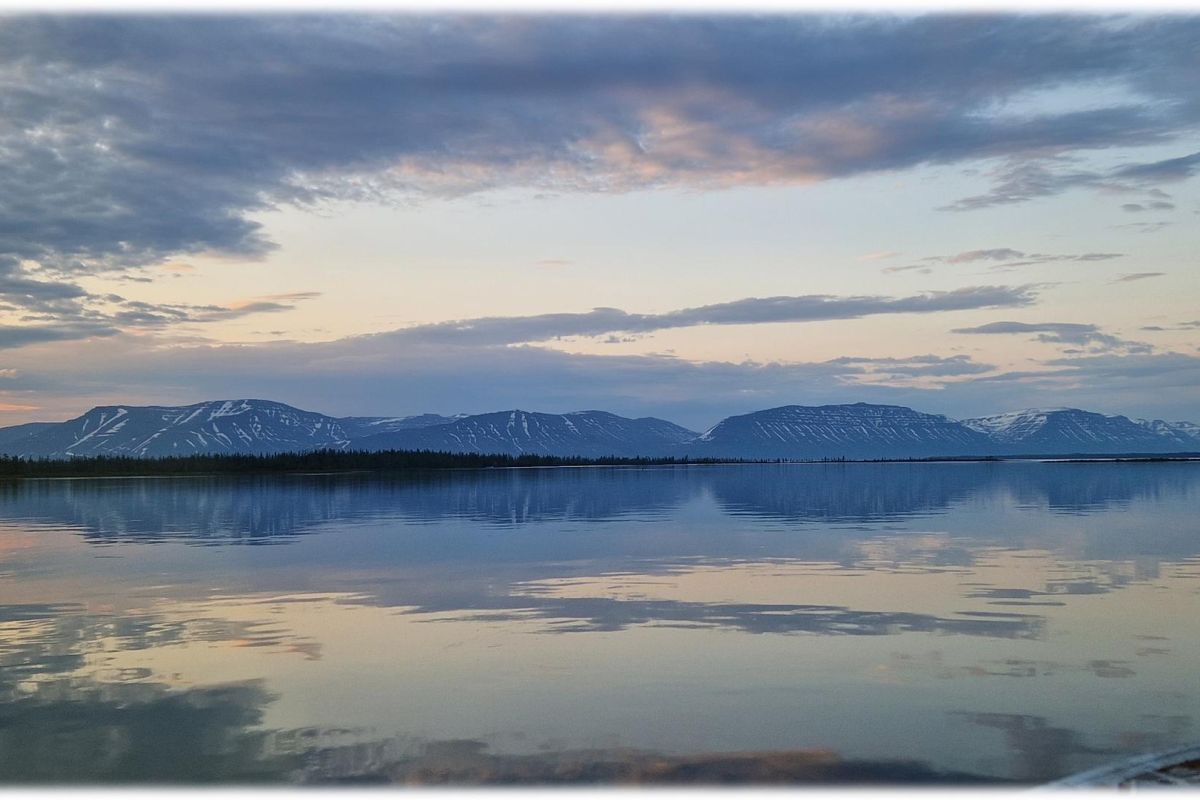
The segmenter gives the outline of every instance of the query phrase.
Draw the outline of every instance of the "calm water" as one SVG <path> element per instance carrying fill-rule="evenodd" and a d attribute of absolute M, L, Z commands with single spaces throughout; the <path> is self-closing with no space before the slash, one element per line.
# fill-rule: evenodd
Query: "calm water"
<path fill-rule="evenodd" d="M 276 478 L 52 480 L 0 485 L 0 781 L 701 780 L 1047 780 L 1128 754 L 1200 740 L 1200 464 L 1022 464 L 814 465 L 457 472 L 419 479 L 310 476 Z"/>

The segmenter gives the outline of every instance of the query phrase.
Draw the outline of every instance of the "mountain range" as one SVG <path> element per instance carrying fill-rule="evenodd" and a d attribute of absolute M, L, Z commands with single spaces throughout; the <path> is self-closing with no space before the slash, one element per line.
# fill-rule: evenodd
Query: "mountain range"
<path fill-rule="evenodd" d="M 427 450 L 466 453 L 599 457 L 661 456 L 760 459 L 882 458 L 1200 452 L 1200 425 L 1108 415 L 1071 408 L 1027 410 L 961 420 L 898 406 L 861 403 L 817 406 L 785 406 L 726 418 L 702 434 L 654 417 L 633 419 L 598 410 L 555 414 L 514 410 L 473 415 L 337 418 L 266 400 L 243 399 L 205 402 L 187 406 L 100 406 L 66 422 L 35 422 L 0 429 L 0 454 L 30 459 L 106 455 L 157 457 L 213 453 L 262 454 L 319 450 Z"/>

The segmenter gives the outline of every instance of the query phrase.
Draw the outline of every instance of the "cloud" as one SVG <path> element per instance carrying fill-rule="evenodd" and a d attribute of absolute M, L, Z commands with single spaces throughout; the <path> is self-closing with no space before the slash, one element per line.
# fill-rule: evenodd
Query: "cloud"
<path fill-rule="evenodd" d="M 1163 276 L 1167 274 L 1163 272 L 1143 272 L 1137 273 L 1122 274 L 1113 280 L 1114 283 L 1123 282 L 1130 282 Z"/>
<path fill-rule="evenodd" d="M 921 264 L 915 264 L 911 265 L 897 266 L 883 268 L 881 271 L 888 274 L 910 271 L 915 271 L 921 274 L 929 274 L 933 272 L 932 268 Z"/>
<path fill-rule="evenodd" d="M 477 413 L 515 406 L 556 412 L 596 407 L 637 417 L 651 414 L 696 427 L 708 426 L 727 415 L 793 402 L 845 402 L 862 399 L 900 400 L 897 388 L 880 385 L 869 362 L 759 363 L 694 362 L 663 355 L 582 355 L 528 345 L 504 347 L 418 342 L 386 336 L 355 337 L 324 343 L 275 342 L 237 345 L 155 343 L 147 337 L 124 334 L 108 340 L 73 344 L 70 352 L 55 351 L 57 358 L 48 363 L 46 345 L 11 351 L 6 361 L 21 374 L 6 382 L 1 400 L 17 403 L 35 396 L 46 418 L 74 416 L 87 405 L 147 398 L 147 402 L 179 402 L 230 396 L 266 396 L 337 414 L 399 414 L 432 410 Z"/>
<path fill-rule="evenodd" d="M 546 341 L 555 338 L 577 336 L 599 336 L 615 333 L 646 333 L 659 330 L 710 325 L 738 325 L 824 321 L 888 314 L 924 313 L 1023 306 L 1031 305 L 1036 298 L 1036 286 L 1025 285 L 1016 287 L 982 286 L 896 298 L 874 296 L 841 297 L 818 295 L 750 298 L 657 314 L 630 313 L 617 308 L 598 308 L 583 313 L 557 313 L 518 317 L 489 317 L 420 325 L 378 335 L 409 342 L 485 345 L 496 345 Z"/>
<path fill-rule="evenodd" d="M 936 378 L 940 379 L 967 376 L 990 372 L 996 369 L 993 365 L 974 361 L 969 355 L 958 355 L 945 357 L 927 354 L 902 359 L 894 358 L 839 357 L 823 363 L 831 365 L 843 365 L 862 368 L 863 375 L 873 378 L 880 378 L 897 384 L 906 383 L 911 379 Z"/>
<path fill-rule="evenodd" d="M 1170 221 L 1159 221 L 1153 222 L 1127 223 L 1110 227 L 1118 229 L 1126 229 L 1133 230 L 1140 233 L 1154 233 L 1172 225 Z"/>
<path fill-rule="evenodd" d="M 74 272 L 124 268 L 207 250 L 258 258 L 273 247 L 252 215 L 281 204 L 307 205 L 331 200 L 443 197 L 507 187 L 609 192 L 665 186 L 701 188 L 807 182 L 924 165 L 1011 158 L 991 200 L 961 201 L 962 208 L 1015 201 L 1098 180 L 1086 169 L 1063 172 L 1047 165 L 1094 149 L 1173 142 L 1200 122 L 1192 61 L 1200 20 L 1036 15 L 779 16 L 283 15 L 203 16 L 19 15 L 0 21 L 0 148 L 0 252 Z M 1045 89 L 1116 86 L 1122 99 L 1091 108 L 1025 109 L 1010 102 Z M 1146 186 L 1194 174 L 1195 155 L 1121 167 L 1102 179 Z"/>
<path fill-rule="evenodd" d="M 118 299 L 123 310 L 113 315 L 113 320 L 129 325 L 161 326 L 172 324 L 222 322 L 262 313 L 276 313 L 294 310 L 296 302 L 321 297 L 321 292 L 293 292 L 234 302 L 227 306 L 215 305 L 157 304 Z"/>
<path fill-rule="evenodd" d="M 262 300 L 236 304 L 228 308 L 218 308 L 192 316 L 190 321 L 199 322 L 206 322 L 225 321 L 261 313 L 274 313 L 293 310 L 296 306 L 289 303 Z"/>
<path fill-rule="evenodd" d="M 1075 257 L 1064 256 L 1059 258 L 1067 260 L 1073 260 L 1086 262 L 1097 261 L 1104 261 L 1122 257 L 1126 254 L 1118 253 L 1086 253 Z"/>
<path fill-rule="evenodd" d="M 1200 357 L 1178 352 L 1160 353 L 1114 353 L 1066 355 L 1045 361 L 1035 370 L 1019 370 L 983 375 L 968 383 L 960 383 L 946 388 L 943 393 L 953 392 L 956 403 L 971 404 L 996 410 L 1062 405 L 1065 398 L 1073 406 L 1106 413 L 1118 413 L 1133 417 L 1200 420 L 1200 407 L 1194 398 L 1200 396 Z"/>
<path fill-rule="evenodd" d="M 965 197 L 945 206 L 940 210 L 957 211 L 970 211 L 997 206 L 1021 203 L 1038 198 L 1054 195 L 1079 186 L 1098 186 L 1101 182 L 1100 176 L 1095 172 L 1072 169 L 1055 169 L 1045 160 L 1011 159 L 990 172 L 993 183 L 992 188 L 982 194 Z"/>
<path fill-rule="evenodd" d="M 1200 329 L 1200 320 L 1183 322 L 1173 326 L 1143 326 L 1141 330 L 1161 332 L 1161 331 L 1182 330 L 1191 330 Z"/>
<path fill-rule="evenodd" d="M 931 264 L 968 264 L 978 262 L 997 262 L 988 266 L 993 270 L 1008 270 L 1016 267 L 1055 262 L 1095 262 L 1125 257 L 1124 253 L 1092 252 L 1077 254 L 1061 254 L 1029 253 L 1009 247 L 968 250 L 950 255 L 937 255 L 924 257 L 920 263 L 902 266 L 886 267 L 881 272 L 890 273 L 909 271 L 917 271 L 923 274 L 932 272 Z"/>
<path fill-rule="evenodd" d="M 1125 166 L 1107 171 L 1080 169 L 1064 161 L 1063 157 L 1025 158 L 1010 158 L 991 172 L 995 185 L 986 193 L 964 198 L 946 206 L 942 210 L 965 211 L 1024 202 L 1035 199 L 1060 194 L 1071 189 L 1084 187 L 1119 193 L 1147 192 L 1153 195 L 1158 184 L 1183 180 L 1195 174 L 1200 168 L 1200 151 L 1186 156 Z M 1122 209 L 1129 212 L 1149 210 L 1173 210 L 1175 205 L 1164 200 L 1143 204 L 1131 203 L 1122 205 Z M 1189 104 L 1196 105 L 1194 97 Z"/>
<path fill-rule="evenodd" d="M 981 260 L 996 261 L 1009 261 L 1024 258 L 1025 253 L 1009 248 L 990 249 L 967 251 L 939 259 L 947 263 L 955 264 L 962 263 L 968 263 Z"/>
<path fill-rule="evenodd" d="M 267 295 L 252 299 L 256 301 L 299 301 L 303 300 L 316 299 L 322 296 L 323 292 L 313 291 L 300 291 L 287 293 Z"/>
<path fill-rule="evenodd" d="M 1079 254 L 1058 254 L 1028 253 L 1010 248 L 996 248 L 992 249 L 968 251 L 948 256 L 937 256 L 927 257 L 925 261 L 937 261 L 951 264 L 970 263 L 982 260 L 1002 262 L 1009 262 L 1020 260 L 1024 263 L 1043 263 L 1059 261 L 1093 262 L 1109 260 L 1124 257 L 1123 253 L 1090 252 Z"/>
<path fill-rule="evenodd" d="M 323 343 L 279 342 L 227 345 L 204 342 L 174 342 L 154 336 L 117 333 L 103 340 L 37 344 L 6 352 L 5 367 L 18 371 L 0 389 L 0 403 L 41 406 L 37 419 L 67 419 L 94 405 L 117 402 L 176 403 L 240 396 L 267 397 L 338 415 L 481 412 L 518 407 L 557 412 L 596 407 L 630 416 L 659 416 L 699 430 L 726 416 L 782 405 L 857 402 L 894 403 L 961 418 L 998 410 L 1064 403 L 1105 412 L 1176 419 L 1200 419 L 1200 358 L 1177 353 L 1150 354 L 1108 353 L 1104 358 L 1068 355 L 1024 369 L 1001 373 L 961 355 L 926 354 L 894 359 L 854 354 L 822 362 L 774 363 L 696 362 L 664 355 L 587 355 L 534 346 L 486 346 L 422 342 L 385 335 L 352 337 Z"/>
<path fill-rule="evenodd" d="M 1123 350 L 1129 352 L 1148 352 L 1151 348 L 1145 343 L 1129 341 L 1105 333 L 1093 324 L 1048 322 L 1044 323 L 1027 323 L 1008 321 L 1000 321 L 973 327 L 953 329 L 951 333 L 968 334 L 1036 334 L 1035 338 L 1038 342 L 1087 346 L 1100 350 Z"/>
<path fill-rule="evenodd" d="M 1178 353 L 1072 356 L 1047 360 L 1046 364 L 1057 369 L 1057 376 L 1084 380 L 1093 385 L 1102 384 L 1106 382 L 1126 384 L 1133 382 L 1148 390 L 1167 388 L 1200 386 L 1200 358 Z"/>
<path fill-rule="evenodd" d="M 1171 210 L 1175 209 L 1175 205 L 1170 202 L 1161 200 L 1143 204 L 1141 203 L 1130 203 L 1122 204 L 1121 209 L 1127 212 L 1136 213 L 1152 210 Z"/>
<path fill-rule="evenodd" d="M 1183 180 L 1200 173 L 1200 151 L 1189 155 L 1152 162 L 1130 165 L 1117 169 L 1114 173 L 1115 177 L 1142 182 L 1170 182 Z M 1165 207 L 1173 208 L 1172 204 L 1166 203 Z"/>
<path fill-rule="evenodd" d="M 59 281 L 47 281 L 33 277 L 28 267 L 13 257 L 0 254 L 0 309 L 11 312 L 25 312 L 28 319 L 44 319 L 68 325 L 82 312 L 81 300 L 89 295 L 86 291 L 74 283 Z"/>
<path fill-rule="evenodd" d="M 0 300 L 4 300 L 3 310 L 16 314 L 24 325 L 0 325 L 0 350 L 14 348 L 47 341 L 61 341 L 113 336 L 122 330 L 159 329 L 180 325 L 222 322 L 257 314 L 289 311 L 296 307 L 295 303 L 321 296 L 319 292 L 297 292 L 251 299 L 234 303 L 228 306 L 156 303 L 128 299 L 118 294 L 91 294 L 74 285 L 31 280 L 13 275 L 11 270 L 7 276 L 0 271 Z"/>
<path fill-rule="evenodd" d="M 118 328 L 97 324 L 69 324 L 33 325 L 0 325 L 0 349 L 15 348 L 38 343 L 84 339 L 113 336 L 119 333 Z"/>

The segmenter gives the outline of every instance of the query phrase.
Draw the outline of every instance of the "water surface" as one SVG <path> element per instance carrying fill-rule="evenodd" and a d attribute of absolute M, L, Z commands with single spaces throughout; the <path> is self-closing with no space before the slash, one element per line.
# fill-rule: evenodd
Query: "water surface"
<path fill-rule="evenodd" d="M 416 477 L 324 476 L 30 481 L 0 485 L 0 781 L 626 781 L 630 780 L 1043 781 L 1129 754 L 1200 740 L 1200 522 L 1200 463 L 963 463 L 803 465 L 454 471 Z"/>

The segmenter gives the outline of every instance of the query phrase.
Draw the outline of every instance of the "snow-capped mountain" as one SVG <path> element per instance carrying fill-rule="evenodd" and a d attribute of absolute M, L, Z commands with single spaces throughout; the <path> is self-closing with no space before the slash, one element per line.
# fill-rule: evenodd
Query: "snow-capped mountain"
<path fill-rule="evenodd" d="M 696 437 L 696 433 L 664 420 L 653 418 L 630 419 L 603 411 L 585 411 L 557 414 L 513 410 L 463 417 L 450 423 L 396 431 L 355 439 L 352 449 L 375 450 L 396 449 L 520 455 L 525 454 L 567 456 L 649 456 L 670 454 L 679 445 Z"/>
<path fill-rule="evenodd" d="M 32 458 L 108 455 L 152 457 L 206 453 L 242 453 L 253 454 L 334 449 L 346 450 L 421 449 L 454 452 L 595 456 L 616 455 L 663 455 L 676 445 L 694 438 L 697 433 L 656 418 L 630 419 L 599 411 L 552 414 L 510 411 L 482 415 L 336 418 L 265 400 L 210 401 L 183 407 L 102 406 L 63 423 L 32 423 L 0 429 L 0 453 Z"/>
<path fill-rule="evenodd" d="M 257 454 L 319 450 L 423 450 L 488 454 L 576 456 L 679 456 L 753 459 L 876 458 L 914 458 L 948 456 L 1104 454 L 1200 452 L 1200 424 L 1137 419 L 1067 408 L 1016 411 L 960 421 L 899 406 L 866 404 L 782 407 L 726 418 L 702 435 L 657 418 L 632 419 L 597 410 L 555 414 L 515 410 L 476 415 L 337 418 L 270 401 L 249 399 L 205 402 L 187 406 L 101 406 L 67 422 L 24 424 L 0 429 L 0 454 L 36 458 L 107 455 L 154 457 L 208 453 Z"/>
<path fill-rule="evenodd" d="M 726 418 L 683 449 L 690 455 L 747 458 L 858 458 L 922 457 L 952 455 L 984 455 L 996 452 L 990 437 L 944 416 L 921 413 L 905 407 L 856 403 L 847 405 L 787 406 Z"/>
<path fill-rule="evenodd" d="M 57 424 L 41 423 L 24 435 L 12 438 L 6 435 L 11 429 L 0 430 L 0 452 L 27 457 L 58 458 L 72 456 L 117 455 L 157 457 L 203 453 L 270 453 L 328 448 L 345 449 L 350 439 L 337 419 L 271 401 L 244 399 L 206 402 L 182 407 L 152 406 L 103 406 L 94 408 L 80 417 Z"/>
<path fill-rule="evenodd" d="M 1135 419 L 1136 423 L 1160 436 L 1173 442 L 1178 441 L 1190 444 L 1194 447 L 1200 447 L 1200 424 L 1182 421 L 1170 422 L 1159 420 Z"/>
<path fill-rule="evenodd" d="M 1070 408 L 1031 409 L 963 420 L 965 425 L 990 437 L 1005 454 L 1041 454 L 1161 452 L 1181 451 L 1200 447 L 1200 441 L 1187 436 L 1180 431 L 1167 428 L 1163 422 L 1158 430 L 1119 415 L 1107 415 Z"/>

